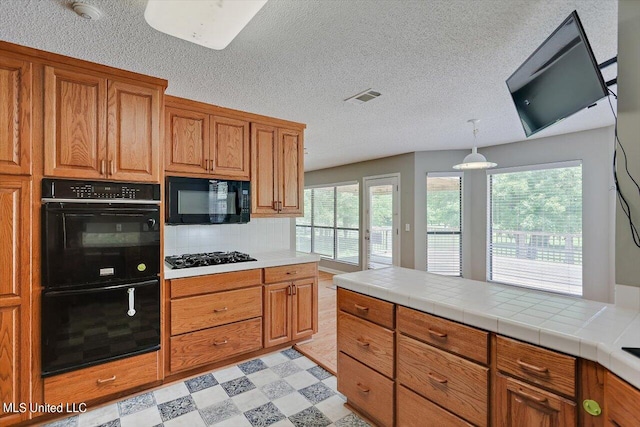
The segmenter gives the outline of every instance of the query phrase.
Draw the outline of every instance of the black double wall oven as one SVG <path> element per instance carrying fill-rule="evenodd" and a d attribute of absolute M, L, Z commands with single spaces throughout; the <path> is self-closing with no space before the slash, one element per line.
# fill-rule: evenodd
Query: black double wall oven
<path fill-rule="evenodd" d="M 44 377 L 160 349 L 160 189 L 158 184 L 124 183 L 43 179 L 42 218 L 42 376 Z"/>

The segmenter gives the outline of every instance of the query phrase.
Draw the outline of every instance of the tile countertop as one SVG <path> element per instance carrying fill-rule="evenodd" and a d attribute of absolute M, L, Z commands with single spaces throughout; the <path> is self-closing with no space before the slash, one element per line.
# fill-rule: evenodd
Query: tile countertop
<path fill-rule="evenodd" d="M 333 281 L 337 286 L 493 332 L 597 362 L 636 387 L 640 389 L 640 359 L 622 350 L 621 347 L 640 347 L 640 312 L 610 304 L 522 288 L 453 277 L 442 276 L 420 271 L 397 267 L 335 275 Z"/>
<path fill-rule="evenodd" d="M 164 279 L 170 279 L 190 277 L 220 273 L 254 269 L 312 262 L 317 262 L 321 259 L 319 255 L 292 251 L 276 251 L 269 252 L 249 254 L 258 261 L 224 264 L 220 265 L 177 269 L 172 269 L 168 264 L 164 263 Z"/>

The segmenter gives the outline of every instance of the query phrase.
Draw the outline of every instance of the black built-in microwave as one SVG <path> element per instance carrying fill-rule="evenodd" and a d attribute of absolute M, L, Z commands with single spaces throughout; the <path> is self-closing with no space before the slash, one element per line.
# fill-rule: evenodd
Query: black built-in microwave
<path fill-rule="evenodd" d="M 246 181 L 236 181 L 217 179 L 174 177 L 166 177 L 166 198 L 165 202 L 166 208 L 166 223 L 175 225 L 182 224 L 211 224 L 246 223 L 250 221 L 250 183 Z"/>

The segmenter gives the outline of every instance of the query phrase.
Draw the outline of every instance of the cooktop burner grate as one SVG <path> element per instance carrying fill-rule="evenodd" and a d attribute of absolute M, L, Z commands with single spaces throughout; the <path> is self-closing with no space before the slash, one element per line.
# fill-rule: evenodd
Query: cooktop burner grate
<path fill-rule="evenodd" d="M 165 257 L 165 262 L 169 264 L 172 269 L 176 269 L 206 266 L 243 262 L 256 261 L 256 259 L 251 257 L 247 254 L 240 252 L 234 251 L 232 252 L 216 252 L 192 254 L 186 254 L 174 256 L 169 256 Z"/>

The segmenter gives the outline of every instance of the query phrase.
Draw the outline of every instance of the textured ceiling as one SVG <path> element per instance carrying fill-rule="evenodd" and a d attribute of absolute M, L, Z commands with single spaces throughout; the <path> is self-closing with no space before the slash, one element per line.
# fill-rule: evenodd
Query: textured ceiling
<path fill-rule="evenodd" d="M 0 39 L 167 79 L 168 94 L 305 123 L 306 169 L 310 170 L 413 151 L 470 148 L 473 140 L 468 118 L 481 118 L 478 147 L 526 139 L 504 81 L 575 8 L 578 12 L 599 63 L 617 54 L 617 1 L 613 0 L 342 0 L 270 0 L 226 50 L 214 51 L 158 32 L 147 25 L 143 16 L 146 0 L 86 0 L 103 10 L 103 19 L 93 22 L 80 18 L 70 9 L 71 0 L 0 0 Z M 547 136 L 606 126 L 613 123 L 608 103 L 604 101 L 542 132 L 537 136 Z M 342 100 L 371 87 L 383 95 L 364 105 L 345 104 Z M 604 76 L 611 79 L 612 69 Z"/>

